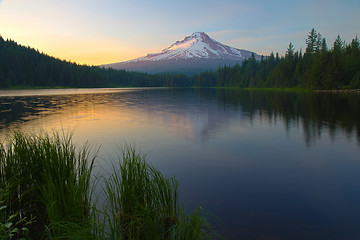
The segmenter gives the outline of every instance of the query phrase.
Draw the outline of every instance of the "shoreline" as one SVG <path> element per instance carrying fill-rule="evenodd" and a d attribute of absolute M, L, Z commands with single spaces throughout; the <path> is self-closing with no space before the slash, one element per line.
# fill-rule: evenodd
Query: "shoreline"
<path fill-rule="evenodd" d="M 341 90 L 315 90 L 315 92 L 328 93 L 351 93 L 360 94 L 360 89 L 343 89 Z"/>

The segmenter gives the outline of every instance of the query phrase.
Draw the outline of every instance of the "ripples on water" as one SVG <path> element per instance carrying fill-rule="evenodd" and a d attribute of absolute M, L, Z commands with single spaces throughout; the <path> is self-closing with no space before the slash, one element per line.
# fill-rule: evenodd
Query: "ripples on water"
<path fill-rule="evenodd" d="M 360 192 L 358 188 L 360 181 L 360 96 L 348 94 L 302 93 L 198 89 L 59 89 L 55 90 L 28 90 L 0 91 L 0 138 L 4 139 L 10 130 L 18 128 L 28 131 L 59 129 L 74 129 L 74 141 L 82 145 L 87 139 L 94 146 L 101 146 L 99 162 L 109 162 L 117 153 L 116 145 L 125 141 L 136 144 L 145 152 L 149 152 L 149 160 L 167 175 L 175 175 L 181 185 L 181 199 L 187 209 L 200 205 L 219 217 L 230 239 L 358 239 L 360 235 L 358 224 L 360 220 Z M 106 167 L 98 167 L 97 172 L 101 172 Z"/>

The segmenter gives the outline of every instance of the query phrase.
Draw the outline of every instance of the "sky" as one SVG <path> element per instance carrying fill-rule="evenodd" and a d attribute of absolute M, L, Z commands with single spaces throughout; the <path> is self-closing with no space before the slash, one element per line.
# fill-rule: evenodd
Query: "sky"
<path fill-rule="evenodd" d="M 248 50 L 264 55 L 268 55 L 272 52 L 283 55 L 291 41 L 296 50 L 305 49 L 305 40 L 312 27 L 325 37 L 330 49 L 338 33 L 345 42 L 350 42 L 357 34 L 360 38 L 360 0 L 271 0 L 141 0 L 0 0 L 0 35 L 5 39 L 11 39 L 23 45 L 32 47 L 51 56 L 81 64 L 96 65 L 112 63 L 130 60 L 160 51 L 194 32 L 205 32 L 212 38 L 222 43 L 236 48 Z"/>

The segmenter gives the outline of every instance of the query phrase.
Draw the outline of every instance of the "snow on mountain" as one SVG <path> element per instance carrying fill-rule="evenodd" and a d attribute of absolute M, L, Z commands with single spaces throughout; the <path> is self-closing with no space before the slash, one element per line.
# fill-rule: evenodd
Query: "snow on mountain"
<path fill-rule="evenodd" d="M 257 60 L 260 60 L 260 56 L 252 52 L 231 47 L 216 41 L 203 32 L 196 32 L 191 35 L 186 37 L 181 41 L 176 42 L 167 48 L 158 53 L 155 53 L 129 61 L 104 65 L 102 67 L 118 69 L 123 69 L 131 71 L 137 71 L 153 73 L 164 72 L 197 72 L 207 70 L 215 70 L 218 66 L 227 65 L 233 65 L 241 62 L 253 54 Z"/>
<path fill-rule="evenodd" d="M 222 44 L 216 41 L 209 37 L 206 33 L 202 32 L 196 32 L 189 36 L 185 37 L 183 41 L 178 41 L 170 46 L 171 47 L 166 48 L 159 53 L 152 54 L 148 54 L 147 56 L 135 59 L 128 62 L 145 61 L 154 61 L 174 59 L 188 59 L 192 58 L 223 59 L 244 60 L 244 58 L 249 57 L 251 53 L 248 51 L 238 49 L 228 46 Z"/>

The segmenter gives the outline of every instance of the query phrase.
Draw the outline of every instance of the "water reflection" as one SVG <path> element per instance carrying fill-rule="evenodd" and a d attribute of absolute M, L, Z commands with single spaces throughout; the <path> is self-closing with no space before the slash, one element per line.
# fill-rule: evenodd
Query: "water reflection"
<path fill-rule="evenodd" d="M 188 138 L 200 138 L 202 142 L 208 141 L 215 132 L 228 128 L 229 124 L 235 119 L 248 119 L 252 122 L 261 121 L 271 125 L 281 120 L 288 133 L 293 128 L 302 128 L 304 140 L 309 147 L 321 139 L 323 132 L 328 133 L 331 139 L 335 140 L 338 130 L 350 138 L 355 136 L 360 143 L 360 96 L 355 94 L 307 93 L 256 91 L 222 90 L 209 89 L 193 90 L 169 90 L 159 89 L 155 90 L 121 91 L 92 91 L 88 89 L 77 92 L 73 90 L 61 90 L 50 92 L 35 90 L 35 93 L 27 91 L 0 93 L 0 129 L 13 128 L 13 125 L 20 125 L 25 122 L 52 115 L 58 115 L 80 119 L 102 111 L 99 117 L 116 112 L 121 108 L 126 108 L 146 114 L 148 118 L 157 118 L 158 123 L 173 129 Z M 110 112 L 103 113 L 106 108 Z"/>
<path fill-rule="evenodd" d="M 12 125 L 21 124 L 22 122 L 26 122 L 54 114 L 58 114 L 61 112 L 74 112 L 76 109 L 87 108 L 87 105 L 94 105 L 108 103 L 111 99 L 103 98 L 103 94 L 117 92 L 128 92 L 133 90 L 100 89 L 43 89 L 39 90 L 0 90 L 0 129 L 5 128 L 11 128 Z"/>
<path fill-rule="evenodd" d="M 332 139 L 335 138 L 337 131 L 343 132 L 349 137 L 356 136 L 358 142 L 360 142 L 360 94 L 310 93 L 279 92 L 261 91 L 218 90 L 217 93 L 218 101 L 224 108 L 235 107 L 239 107 L 243 112 L 247 113 L 250 119 L 267 119 L 268 123 L 272 124 L 277 121 L 282 121 L 288 132 L 291 127 L 297 127 L 301 125 L 304 136 L 304 140 L 309 147 L 321 138 L 322 132 L 326 129 Z"/>
<path fill-rule="evenodd" d="M 19 128 L 31 131 L 66 128 L 75 131 L 74 138 L 77 144 L 88 140 L 96 146 L 101 146 L 101 161 L 108 161 L 108 154 L 116 154 L 114 145 L 125 141 L 134 142 L 146 152 L 150 152 L 149 160 L 167 175 L 175 175 L 181 186 L 180 198 L 187 208 L 202 205 L 221 219 L 231 239 L 356 239 L 360 234 L 357 224 L 360 220 L 360 193 L 358 189 L 360 165 L 359 156 L 360 95 L 225 90 L 207 89 L 149 89 L 145 90 L 90 91 L 76 94 L 63 90 L 65 94 L 45 94 L 34 91 L 30 94 L 0 96 L 0 139 L 12 129 Z"/>

